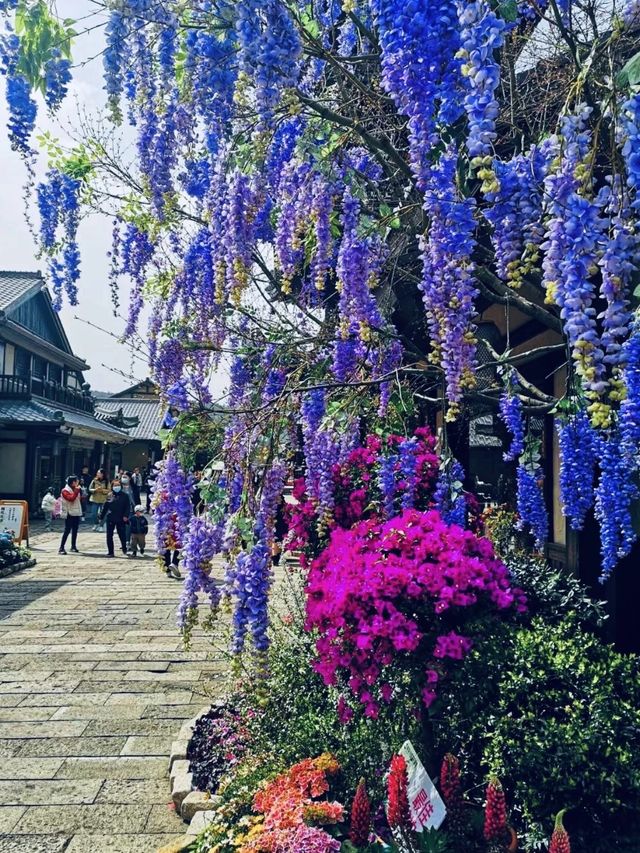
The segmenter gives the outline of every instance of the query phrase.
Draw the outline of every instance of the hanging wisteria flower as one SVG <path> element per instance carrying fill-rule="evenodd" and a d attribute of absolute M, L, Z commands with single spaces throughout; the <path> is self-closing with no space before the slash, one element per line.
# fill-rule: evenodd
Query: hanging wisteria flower
<path fill-rule="evenodd" d="M 587 413 L 583 408 L 565 420 L 556 419 L 556 425 L 560 455 L 560 471 L 559 476 L 560 496 L 563 513 L 569 520 L 574 530 L 581 530 L 587 513 L 593 504 L 594 498 L 593 487 L 599 448 L 598 439 Z"/>
<path fill-rule="evenodd" d="M 208 597 L 212 615 L 216 613 L 220 600 L 220 590 L 212 575 L 212 558 L 221 550 L 222 540 L 222 528 L 213 524 L 206 516 L 195 516 L 191 520 L 185 534 L 181 560 L 181 564 L 185 577 L 177 616 L 178 626 L 188 638 L 197 617 L 198 601 L 198 593 L 202 592 Z"/>
<path fill-rule="evenodd" d="M 447 414 L 448 419 L 455 419 L 462 398 L 463 388 L 474 383 L 473 371 L 475 352 L 475 338 L 471 327 L 477 290 L 474 283 L 471 256 L 475 243 L 474 202 L 471 198 L 462 199 L 456 185 L 457 151 L 452 144 L 442 155 L 437 165 L 430 172 L 429 188 L 425 195 L 424 207 L 431 220 L 428 237 L 421 239 L 423 267 L 422 281 L 419 286 L 423 296 L 432 348 L 431 358 L 442 366 L 445 375 L 447 400 L 450 404 Z"/>
<path fill-rule="evenodd" d="M 491 144 L 496 137 L 495 122 L 499 112 L 499 106 L 494 94 L 500 79 L 500 68 L 494 57 L 494 52 L 503 46 L 504 40 L 505 22 L 497 17 L 485 0 L 459 0 L 457 6 L 461 29 L 461 48 L 457 55 L 464 60 L 461 70 L 466 82 L 467 90 L 463 101 L 469 125 L 466 143 L 471 158 L 482 157 L 490 154 Z"/>
<path fill-rule="evenodd" d="M 595 496 L 595 515 L 600 527 L 602 563 L 601 581 L 606 580 L 619 560 L 629 555 L 637 537 L 633 527 L 632 504 L 639 498 L 639 491 L 634 478 L 637 463 L 624 449 L 619 432 L 611 432 L 600 439 L 598 446 L 600 474 Z"/>
<path fill-rule="evenodd" d="M 544 476 L 541 469 L 521 462 L 517 469 L 517 509 L 519 517 L 518 528 L 523 529 L 527 525 L 534 539 L 536 548 L 542 549 L 548 537 L 548 517 L 542 487 Z"/>
<path fill-rule="evenodd" d="M 511 435 L 511 443 L 509 449 L 503 455 L 504 461 L 514 461 L 523 453 L 525 445 L 525 431 L 522 402 L 518 394 L 518 387 L 517 379 L 510 375 L 500 399 L 499 412 L 501 419 Z"/>
<path fill-rule="evenodd" d="M 285 466 L 275 462 L 265 473 L 262 485 L 262 492 L 254 530 L 254 543 L 250 551 L 239 554 L 236 565 L 231 593 L 235 599 L 233 622 L 234 633 L 232 643 L 232 651 L 237 654 L 244 650 L 247 631 L 251 633 L 252 645 L 256 652 L 262 653 L 266 652 L 269 642 L 267 634 L 268 624 L 268 594 L 271 583 L 271 562 L 277 506 L 281 500 L 286 474 Z"/>

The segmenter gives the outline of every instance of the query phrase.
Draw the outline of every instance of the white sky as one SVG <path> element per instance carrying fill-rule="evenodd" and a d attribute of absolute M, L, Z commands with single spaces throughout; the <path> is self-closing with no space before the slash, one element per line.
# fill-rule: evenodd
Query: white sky
<path fill-rule="evenodd" d="M 74 351 L 92 367 L 85 377 L 94 390 L 116 391 L 133 382 L 107 368 L 103 364 L 142 380 L 147 374 L 146 363 L 132 357 L 131 349 L 74 317 L 78 317 L 120 335 L 124 322 L 114 317 L 107 280 L 108 262 L 106 255 L 110 245 L 111 223 L 107 217 L 95 215 L 83 220 L 78 231 L 81 254 L 81 277 L 79 283 L 79 306 L 71 307 L 65 303 L 61 313 L 61 318 Z M 44 271 L 44 263 L 36 259 L 36 249 L 25 220 L 22 198 L 26 172 L 20 157 L 10 149 L 6 130 L 7 114 L 3 81 L 0 77 L 0 269 Z M 99 56 L 82 67 L 76 67 L 68 96 L 59 113 L 59 120 L 52 122 L 48 119 L 44 105 L 39 99 L 38 130 L 47 129 L 65 141 L 64 126 L 77 124 L 75 119 L 78 103 L 90 110 L 98 110 L 105 104 L 102 87 L 102 62 Z M 57 5 L 60 16 L 78 19 L 91 15 L 75 29 L 102 23 L 104 14 L 92 15 L 96 8 L 90 0 L 60 0 Z M 79 62 L 100 53 L 103 45 L 103 26 L 78 37 L 73 53 L 74 62 Z M 122 301 L 122 309 L 126 310 L 126 296 Z"/>

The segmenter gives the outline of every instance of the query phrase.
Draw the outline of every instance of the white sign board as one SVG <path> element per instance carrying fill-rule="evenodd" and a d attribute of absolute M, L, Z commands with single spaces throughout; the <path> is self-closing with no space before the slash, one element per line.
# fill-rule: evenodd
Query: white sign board
<path fill-rule="evenodd" d="M 446 807 L 433 782 L 427 773 L 414 748 L 410 741 L 406 741 L 399 751 L 407 763 L 408 783 L 408 795 L 411 817 L 415 831 L 420 832 L 425 828 L 430 829 L 438 829 L 446 817 Z"/>
<path fill-rule="evenodd" d="M 0 502 L 0 533 L 7 533 L 11 534 L 12 538 L 19 541 L 21 538 L 23 525 L 24 505 L 20 503 L 12 504 L 7 504 Z"/>

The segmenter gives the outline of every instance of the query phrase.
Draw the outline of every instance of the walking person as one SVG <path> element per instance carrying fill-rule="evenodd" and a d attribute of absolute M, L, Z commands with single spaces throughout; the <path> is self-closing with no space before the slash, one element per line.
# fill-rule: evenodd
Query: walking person
<path fill-rule="evenodd" d="M 106 522 L 106 539 L 108 551 L 107 557 L 114 557 L 114 532 L 117 532 L 123 554 L 127 554 L 126 526 L 131 513 L 131 505 L 128 497 L 122 490 L 121 480 L 117 479 L 112 480 L 111 491 L 104 506 L 104 518 Z"/>
<path fill-rule="evenodd" d="M 128 497 L 130 504 L 130 509 L 128 515 L 129 519 L 134 515 L 135 507 L 138 502 L 134 498 L 134 492 L 131 483 L 131 473 L 125 470 L 121 475 L 120 480 L 122 488 L 122 492 Z M 125 534 L 127 543 L 129 540 L 131 531 L 128 523 L 127 522 Z"/>
<path fill-rule="evenodd" d="M 96 473 L 89 486 L 90 521 L 93 523 L 93 532 L 103 532 L 103 520 L 101 520 L 101 511 L 109 493 L 109 489 L 105 479 L 103 470 L 99 469 Z"/>
<path fill-rule="evenodd" d="M 81 491 L 82 521 L 84 521 L 89 509 L 89 486 L 91 478 L 89 472 L 89 466 L 83 466 L 79 480 L 79 484 Z"/>
<path fill-rule="evenodd" d="M 143 479 L 139 467 L 135 467 L 131 476 L 131 486 L 133 493 L 134 501 L 135 505 L 139 505 L 141 501 L 141 491 L 143 483 Z"/>
<path fill-rule="evenodd" d="M 45 530 L 51 533 L 52 529 L 53 514 L 56 504 L 56 500 L 53 488 L 50 487 L 44 495 L 42 499 L 41 506 L 45 519 Z"/>
<path fill-rule="evenodd" d="M 148 531 L 148 523 L 143 513 L 143 509 L 142 505 L 135 506 L 135 514 L 130 520 L 130 525 L 131 533 L 129 546 L 130 550 L 129 557 L 134 558 L 137 556 L 138 547 L 142 556 L 144 555 L 146 544 L 146 535 Z"/>
<path fill-rule="evenodd" d="M 71 546 L 70 550 L 75 553 L 79 553 L 77 546 L 77 535 L 80 520 L 82 516 L 81 493 L 81 488 L 79 484 L 79 479 L 77 475 L 70 475 L 67 479 L 66 484 L 61 492 L 62 514 L 65 519 L 65 525 L 58 554 L 66 554 L 65 546 L 70 533 L 71 535 Z"/>

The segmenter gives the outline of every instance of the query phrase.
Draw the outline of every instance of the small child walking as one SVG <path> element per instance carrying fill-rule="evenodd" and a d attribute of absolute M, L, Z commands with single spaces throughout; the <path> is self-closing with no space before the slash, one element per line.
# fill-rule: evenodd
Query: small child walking
<path fill-rule="evenodd" d="M 53 488 L 49 488 L 42 499 L 41 506 L 45 519 L 45 531 L 52 531 L 52 522 L 54 510 L 57 503 Z"/>
<path fill-rule="evenodd" d="M 146 535 L 148 531 L 148 523 L 143 513 L 144 512 L 142 504 L 135 506 L 135 513 L 129 520 L 131 532 L 130 539 L 130 549 L 129 556 L 133 558 L 137 557 L 137 549 L 143 555 L 145 551 L 146 541 Z"/>

